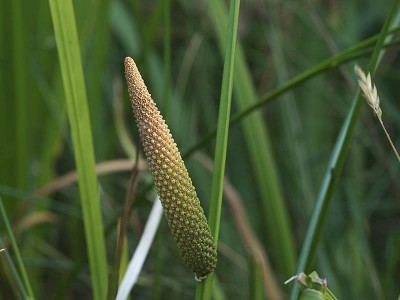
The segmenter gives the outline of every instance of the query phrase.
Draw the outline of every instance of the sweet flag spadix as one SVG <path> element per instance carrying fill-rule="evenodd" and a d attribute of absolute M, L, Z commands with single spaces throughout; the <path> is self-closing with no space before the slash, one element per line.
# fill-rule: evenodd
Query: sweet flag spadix
<path fill-rule="evenodd" d="M 169 226 L 183 258 L 187 264 L 196 274 L 196 278 L 202 279 L 215 269 L 217 261 L 217 254 L 208 223 L 192 182 L 179 151 L 169 129 L 152 98 L 132 58 L 128 57 L 125 60 L 125 73 L 131 102 L 142 144 L 163 208 Z"/>

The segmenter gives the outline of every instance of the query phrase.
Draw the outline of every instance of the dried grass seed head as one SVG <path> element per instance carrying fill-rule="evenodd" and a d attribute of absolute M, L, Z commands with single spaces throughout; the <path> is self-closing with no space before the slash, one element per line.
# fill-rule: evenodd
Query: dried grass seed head
<path fill-rule="evenodd" d="M 378 118 L 382 118 L 382 111 L 380 107 L 380 99 L 378 95 L 376 86 L 372 84 L 370 73 L 368 73 L 367 77 L 360 67 L 356 64 L 354 68 L 355 72 L 359 78 L 358 83 L 366 100 L 367 104 L 371 107 Z"/>

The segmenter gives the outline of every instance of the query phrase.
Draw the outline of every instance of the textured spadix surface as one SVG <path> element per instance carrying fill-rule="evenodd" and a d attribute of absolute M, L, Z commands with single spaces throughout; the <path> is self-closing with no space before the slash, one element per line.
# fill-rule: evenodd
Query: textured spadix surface
<path fill-rule="evenodd" d="M 125 73 L 132 106 L 145 154 L 158 191 L 168 224 L 179 247 L 181 255 L 190 268 L 196 273 L 197 277 L 203 277 L 214 270 L 217 262 L 217 255 L 212 236 L 205 215 L 179 151 L 165 122 L 150 94 L 132 58 L 128 57 L 125 60 Z"/>

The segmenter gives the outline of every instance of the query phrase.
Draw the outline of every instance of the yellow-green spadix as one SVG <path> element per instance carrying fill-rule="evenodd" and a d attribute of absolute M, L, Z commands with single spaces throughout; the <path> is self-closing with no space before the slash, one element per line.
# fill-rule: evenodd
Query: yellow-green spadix
<path fill-rule="evenodd" d="M 180 250 L 181 255 L 187 264 L 196 274 L 196 278 L 201 279 L 214 270 L 217 262 L 217 255 L 213 240 L 207 221 L 193 185 L 179 151 L 170 131 L 151 96 L 132 58 L 128 57 L 125 60 L 125 73 L 133 111 L 146 157 L 156 185 L 169 226 Z"/>

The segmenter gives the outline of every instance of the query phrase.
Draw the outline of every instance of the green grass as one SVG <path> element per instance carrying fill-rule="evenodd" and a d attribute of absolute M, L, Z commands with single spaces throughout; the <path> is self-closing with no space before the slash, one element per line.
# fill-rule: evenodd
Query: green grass
<path fill-rule="evenodd" d="M 232 0 L 230 6 L 229 21 L 228 25 L 223 74 L 222 80 L 218 119 L 216 142 L 214 161 L 214 166 L 211 190 L 211 194 L 209 214 L 208 220 L 211 232 L 214 239 L 214 244 L 217 248 L 219 235 L 224 181 L 229 124 L 231 110 L 233 83 L 237 38 L 237 34 L 240 5 L 240 0 Z M 197 284 L 196 298 L 206 300 L 211 298 L 214 274 L 214 271 L 205 279 L 204 283 Z"/>
<path fill-rule="evenodd" d="M 50 0 L 50 5 L 62 76 L 63 80 L 67 111 L 70 125 L 76 163 L 79 179 L 79 185 L 86 241 L 91 274 L 94 299 L 106 299 L 108 281 L 107 283 L 108 270 L 105 252 L 105 244 L 103 232 L 103 224 L 100 207 L 100 200 L 98 190 L 98 183 L 94 168 L 95 164 L 91 127 L 88 108 L 85 85 L 82 67 L 80 49 L 75 21 L 74 9 L 71 1 L 58 2 Z"/>
<path fill-rule="evenodd" d="M 268 240 L 277 247 L 272 256 L 280 266 L 280 269 L 286 277 L 294 271 L 295 261 L 293 238 L 290 234 L 288 217 L 277 173 L 277 167 L 274 162 L 267 128 L 264 124 L 261 113 L 257 112 L 242 122 L 243 126 L 245 142 L 249 152 L 250 159 L 252 166 L 262 198 L 261 205 L 265 227 L 268 232 Z M 255 89 L 246 64 L 243 52 L 240 45 L 238 45 L 236 61 L 235 84 L 234 85 L 238 109 L 243 110 L 256 101 L 257 98 Z M 217 34 L 220 48 L 224 49 L 225 45 L 224 33 L 226 14 L 223 7 L 223 1 L 209 1 L 209 9 Z"/>
<path fill-rule="evenodd" d="M 2 214 L 0 225 L 0 247 L 8 249 L 0 253 L 1 299 L 28 298 L 45 299 L 106 299 L 109 273 L 114 264 L 119 221 L 123 209 L 130 176 L 129 172 L 121 171 L 99 176 L 94 171 L 95 163 L 133 157 L 139 144 L 124 80 L 123 60 L 127 55 L 134 58 L 151 93 L 165 117 L 177 144 L 181 150 L 205 212 L 209 212 L 209 221 L 219 252 L 217 268 L 205 283 L 197 284 L 181 258 L 165 221 L 161 222 L 158 234 L 137 284 L 132 291 L 132 299 L 197 299 L 266 299 L 263 264 L 253 259 L 254 249 L 249 249 L 229 201 L 223 201 L 223 177 L 232 184 L 251 228 L 267 256 L 280 292 L 291 300 L 298 297 L 296 284 L 283 285 L 285 280 L 303 270 L 307 274 L 314 270 L 328 281 L 329 288 L 338 299 L 395 299 L 399 297 L 398 284 L 400 261 L 399 201 L 400 193 L 399 167 L 377 119 L 358 93 L 353 67 L 357 63 L 372 74 L 380 96 L 384 122 L 395 144 L 399 146 L 400 110 L 397 99 L 400 78 L 398 52 L 399 1 L 344 1 L 313 3 L 309 1 L 241 1 L 239 14 L 239 1 L 132 1 L 128 0 L 104 1 L 95 6 L 92 2 L 48 0 L 33 4 L 17 1 L 0 1 L 0 191 Z M 123 266 L 137 246 L 155 194 L 150 174 L 145 171 L 139 175 L 122 256 Z M 35 192 L 74 169 L 80 174 L 78 180 L 46 195 Z M 215 168 L 211 177 L 209 167 L 197 155 L 214 161 Z M 229 12 L 229 5 L 235 6 L 235 14 Z"/>
<path fill-rule="evenodd" d="M 16 271 L 13 265 L 11 260 L 9 266 L 13 273 L 14 277 L 16 281 L 16 286 L 18 287 L 19 297 L 26 299 L 35 299 L 31 285 L 24 264 L 21 254 L 9 221 L 4 207 L 2 199 L 0 197 L 0 214 L 2 217 L 8 238 L 12 247 L 13 251 L 15 254 L 15 258 L 17 262 L 18 268 L 20 276 Z M 8 252 L 7 248 L 1 248 L 4 250 L 1 252 L 6 252 L 5 254 L 8 258 Z M 2 242 L 2 246 L 5 244 Z M 22 278 L 18 277 L 21 276 Z"/>

